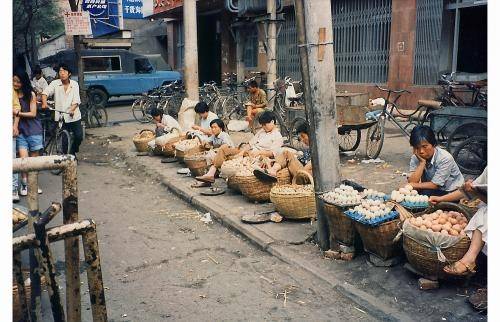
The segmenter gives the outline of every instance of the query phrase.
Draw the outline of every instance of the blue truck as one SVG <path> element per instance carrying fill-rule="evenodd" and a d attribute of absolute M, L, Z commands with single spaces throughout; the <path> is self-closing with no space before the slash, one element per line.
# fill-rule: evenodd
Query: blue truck
<path fill-rule="evenodd" d="M 142 55 L 133 53 L 123 49 L 87 49 L 82 51 L 82 57 L 84 68 L 84 80 L 90 99 L 96 104 L 101 104 L 105 106 L 109 98 L 113 96 L 117 97 L 127 95 L 140 95 L 156 87 L 183 79 L 179 72 L 170 70 L 162 71 L 155 69 L 147 57 Z M 53 68 L 62 63 L 67 64 L 73 72 L 71 77 L 77 81 L 78 70 L 75 51 L 71 49 L 61 51 L 54 55 L 45 58 L 40 61 L 41 66 L 47 68 Z"/>

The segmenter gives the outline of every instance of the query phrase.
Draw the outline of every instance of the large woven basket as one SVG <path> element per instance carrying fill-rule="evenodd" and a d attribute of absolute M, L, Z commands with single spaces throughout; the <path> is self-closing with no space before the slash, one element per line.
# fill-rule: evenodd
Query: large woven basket
<path fill-rule="evenodd" d="M 206 155 L 203 153 L 197 153 L 192 155 L 188 155 L 184 157 L 184 161 L 193 176 L 202 176 L 208 172 L 209 166 L 207 163 L 206 159 Z"/>
<path fill-rule="evenodd" d="M 189 155 L 192 155 L 203 151 L 203 149 L 200 142 L 200 145 L 197 146 L 188 150 L 183 151 L 179 150 L 176 146 L 175 151 L 175 156 L 178 160 L 180 162 L 184 162 L 184 158 Z"/>
<path fill-rule="evenodd" d="M 291 183 L 291 178 L 288 169 L 283 169 L 277 172 L 277 177 L 278 181 L 276 183 L 266 182 L 260 180 L 253 175 L 251 176 L 241 176 L 237 175 L 235 176 L 241 193 L 251 201 L 261 202 L 265 202 L 270 200 L 270 194 L 271 188 L 275 185 L 287 184 Z"/>
<path fill-rule="evenodd" d="M 174 157 L 175 155 L 175 149 L 174 144 L 180 141 L 185 139 L 185 135 L 184 135 L 179 136 L 179 137 L 171 139 L 164 144 L 159 146 L 161 150 L 161 155 L 165 156 L 166 157 Z"/>
<path fill-rule="evenodd" d="M 399 225 L 402 222 L 398 219 L 381 224 L 381 225 L 374 227 L 355 222 L 355 227 L 361 237 L 365 251 L 373 254 L 385 260 L 401 255 L 403 252 L 401 238 L 396 242 L 393 241 L 400 230 Z"/>
<path fill-rule="evenodd" d="M 413 239 L 407 236 L 403 232 L 403 248 L 409 263 L 413 268 L 426 277 L 443 279 L 449 277 L 451 277 L 443 271 L 444 266 L 451 264 L 462 258 L 467 251 L 470 245 L 470 240 L 468 237 L 464 237 L 455 245 L 445 249 L 441 249 L 447 260 L 445 263 L 438 260 L 437 253 L 426 246 L 419 243 Z M 414 216 L 421 216 L 425 214 L 431 213 L 439 209 L 449 211 L 456 211 L 462 213 L 470 220 L 471 214 L 463 207 L 457 204 L 449 203 L 441 203 Z"/>
<path fill-rule="evenodd" d="M 241 193 L 241 191 L 239 187 L 239 184 L 238 177 L 233 175 L 227 178 L 227 184 L 228 188 L 232 189 L 233 190 L 238 193 Z"/>
<path fill-rule="evenodd" d="M 287 187 L 294 188 L 297 186 L 296 182 L 299 175 L 298 173 L 293 179 L 291 185 L 278 185 L 271 188 L 270 195 L 270 199 L 273 204 L 280 215 L 288 219 L 297 219 L 316 218 L 316 207 L 314 190 L 306 192 L 284 193 L 279 191 L 278 187 Z M 313 185 L 313 179 L 311 175 L 304 171 L 300 171 L 301 175 L 307 177 L 310 184 Z"/>
<path fill-rule="evenodd" d="M 155 135 L 154 131 L 147 129 L 143 129 L 137 134 L 133 137 L 133 142 L 138 152 L 147 152 L 149 148 L 148 146 L 148 142 L 154 139 Z M 147 133 L 151 133 L 153 135 L 152 136 L 147 134 Z"/>
<path fill-rule="evenodd" d="M 323 201 L 325 214 L 327 216 L 328 220 L 330 235 L 333 235 L 333 240 L 345 245 L 346 246 L 354 246 L 356 232 L 353 220 L 352 220 L 343 213 L 350 207 L 343 207 L 334 205 Z"/>

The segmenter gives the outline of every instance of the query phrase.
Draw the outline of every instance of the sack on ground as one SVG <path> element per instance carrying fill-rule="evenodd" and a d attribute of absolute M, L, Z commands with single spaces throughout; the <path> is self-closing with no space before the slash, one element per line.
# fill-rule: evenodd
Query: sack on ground
<path fill-rule="evenodd" d="M 227 127 L 229 131 L 238 132 L 245 131 L 247 128 L 248 130 L 248 122 L 243 120 L 230 120 L 227 126 Z"/>
<path fill-rule="evenodd" d="M 195 123 L 196 114 L 194 110 L 195 105 L 199 102 L 198 101 L 194 101 L 187 98 L 184 98 L 181 105 L 178 116 L 178 121 L 180 125 L 182 130 L 185 132 L 191 130 L 192 125 L 196 124 Z"/>

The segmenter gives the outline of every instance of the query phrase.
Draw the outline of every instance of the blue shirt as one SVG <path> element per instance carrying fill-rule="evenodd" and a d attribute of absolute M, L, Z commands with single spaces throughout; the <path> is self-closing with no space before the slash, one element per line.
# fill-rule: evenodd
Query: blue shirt
<path fill-rule="evenodd" d="M 426 162 L 426 166 L 421 179 L 421 182 L 431 182 L 437 185 L 442 190 L 449 192 L 457 189 L 464 184 L 464 179 L 461 173 L 458 166 L 450 153 L 442 148 L 436 147 L 434 154 L 431 160 Z M 421 161 L 413 154 L 410 161 L 410 172 L 414 172 Z"/>

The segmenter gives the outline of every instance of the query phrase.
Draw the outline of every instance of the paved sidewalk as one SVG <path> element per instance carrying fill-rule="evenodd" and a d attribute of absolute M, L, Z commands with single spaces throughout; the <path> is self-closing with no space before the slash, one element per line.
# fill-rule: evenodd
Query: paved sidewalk
<path fill-rule="evenodd" d="M 244 197 L 229 190 L 223 195 L 215 197 L 207 197 L 199 195 L 199 190 L 190 188 L 194 178 L 176 174 L 180 167 L 179 163 L 167 164 L 160 163 L 161 157 L 137 156 L 132 140 L 133 135 L 143 128 L 152 128 L 152 125 L 130 123 L 106 128 L 88 130 L 87 144 L 99 144 L 103 141 L 109 146 L 111 155 L 118 161 L 127 163 L 132 171 L 141 171 L 146 175 L 158 178 L 170 190 L 202 211 L 209 212 L 219 222 L 242 235 L 262 249 L 290 264 L 299 266 L 317 276 L 334 289 L 358 304 L 361 311 L 383 320 L 415 320 L 422 319 L 435 321 L 476 320 L 486 320 L 486 316 L 475 313 L 466 302 L 467 296 L 475 287 L 465 288 L 461 282 L 442 283 L 441 289 L 427 292 L 418 290 L 417 277 L 404 269 L 401 265 L 389 268 L 375 267 L 367 261 L 365 254 L 359 254 L 353 261 L 348 262 L 326 259 L 317 246 L 308 241 L 315 229 L 311 222 L 295 222 L 269 223 L 257 225 L 243 224 L 240 219 L 242 215 L 266 209 L 272 209 L 272 204 L 250 204 Z M 395 131 L 389 129 L 381 158 L 385 159 L 386 163 L 378 164 L 363 164 L 360 156 L 345 155 L 341 157 L 343 178 L 351 179 L 369 188 L 389 192 L 403 183 L 405 179 L 401 175 L 406 169 L 410 154 L 407 141 Z M 245 139 L 239 133 L 236 141 Z M 84 160 L 88 162 L 101 162 L 98 160 Z M 359 151 L 364 151 L 363 142 Z"/>

